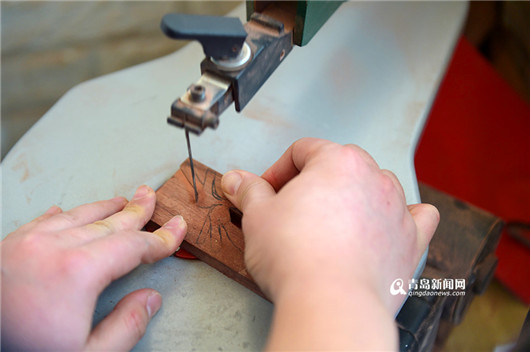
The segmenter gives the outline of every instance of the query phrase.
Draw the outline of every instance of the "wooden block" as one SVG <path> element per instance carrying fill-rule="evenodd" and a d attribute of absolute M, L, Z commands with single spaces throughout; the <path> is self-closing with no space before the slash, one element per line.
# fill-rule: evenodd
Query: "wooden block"
<path fill-rule="evenodd" d="M 221 187 L 221 174 L 194 160 L 195 173 L 198 196 L 197 204 L 195 200 L 189 158 L 181 164 L 179 170 L 163 185 L 156 192 L 157 198 L 156 205 L 149 229 L 156 229 L 176 215 L 182 215 L 188 224 L 188 231 L 181 247 L 198 258 L 261 296 L 266 298 L 247 271 L 244 262 L 244 237 L 241 229 L 231 221 L 231 215 L 240 213 L 224 196 Z"/>
<path fill-rule="evenodd" d="M 457 278 L 466 280 L 466 296 L 449 296 L 445 304 L 442 319 L 448 320 L 454 324 L 460 323 L 473 299 L 475 294 L 479 294 L 485 290 L 491 281 L 497 264 L 497 259 L 494 253 L 500 238 L 503 223 L 501 219 L 483 210 L 457 199 L 452 196 L 436 190 L 424 184 L 419 184 L 422 201 L 435 205 L 438 209 L 441 215 L 440 223 L 431 241 L 425 270 L 423 276 L 429 278 Z"/>
<path fill-rule="evenodd" d="M 483 292 L 490 283 L 497 261 L 495 251 L 502 228 L 502 221 L 495 216 L 426 185 L 420 183 L 419 187 L 422 201 L 435 205 L 441 213 L 440 223 L 431 241 L 426 266 L 421 277 L 429 279 L 440 278 L 466 279 L 466 289 L 465 296 L 428 296 L 420 297 L 412 296 L 408 298 L 397 318 L 400 337 L 400 351 L 415 351 L 434 350 L 441 350 L 453 326 L 462 320 L 468 307 L 476 294 Z"/>

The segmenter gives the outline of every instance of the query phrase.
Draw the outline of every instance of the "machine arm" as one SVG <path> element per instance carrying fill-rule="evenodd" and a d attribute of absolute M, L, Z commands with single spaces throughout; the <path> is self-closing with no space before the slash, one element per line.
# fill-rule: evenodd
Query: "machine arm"
<path fill-rule="evenodd" d="M 236 110 L 240 112 L 289 53 L 295 44 L 304 45 L 341 3 L 333 2 L 331 6 L 325 2 L 316 2 L 326 5 L 322 16 L 323 7 L 316 8 L 307 1 L 299 2 L 254 2 L 246 8 L 253 11 L 249 16 L 249 21 L 243 26 L 237 18 L 167 14 L 162 20 L 161 27 L 164 33 L 174 39 L 188 39 L 199 40 L 207 57 L 201 63 L 201 77 L 196 83 L 191 85 L 186 92 L 171 105 L 171 114 L 168 118 L 168 123 L 183 128 L 199 135 L 208 127 L 215 129 L 219 123 L 219 115 L 234 101 Z M 306 17 L 313 24 L 304 26 Z M 304 17 L 300 17 L 300 8 Z M 315 15 L 317 11 L 322 14 Z"/>

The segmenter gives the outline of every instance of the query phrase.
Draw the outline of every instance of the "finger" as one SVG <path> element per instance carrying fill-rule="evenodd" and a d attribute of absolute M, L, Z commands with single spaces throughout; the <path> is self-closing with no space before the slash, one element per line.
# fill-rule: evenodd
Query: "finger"
<path fill-rule="evenodd" d="M 228 199 L 240 210 L 244 213 L 250 204 L 266 199 L 275 195 L 276 193 L 272 186 L 267 181 L 260 177 L 249 172 L 238 170 L 234 170 L 226 173 L 223 177 L 221 183 L 223 191 Z"/>
<path fill-rule="evenodd" d="M 143 289 L 132 292 L 119 301 L 111 313 L 95 327 L 88 339 L 86 347 L 87 350 L 128 351 L 132 349 L 144 335 L 150 321 L 160 308 L 162 303 L 162 297 L 157 291 L 150 289 Z"/>
<path fill-rule="evenodd" d="M 293 143 L 281 157 L 267 170 L 263 173 L 262 178 L 266 180 L 273 187 L 276 192 L 280 190 L 285 184 L 297 175 L 305 166 L 308 160 L 313 154 L 316 151 L 324 145 L 335 144 L 333 143 L 322 139 L 310 138 L 303 138 Z"/>
<path fill-rule="evenodd" d="M 440 219 L 440 215 L 437 209 L 433 205 L 427 204 L 414 204 L 407 207 L 414 220 L 416 224 L 417 230 L 417 239 L 418 243 L 419 255 L 420 255 L 424 252 L 434 233 L 436 229 Z"/>
<path fill-rule="evenodd" d="M 82 205 L 65 212 L 59 212 L 40 222 L 39 227 L 44 230 L 51 230 L 58 231 L 75 227 L 82 226 L 107 217 L 123 209 L 127 202 L 125 198 L 121 197 L 117 197 L 112 199 L 100 201 Z"/>
<path fill-rule="evenodd" d="M 130 202 L 119 212 L 105 219 L 86 225 L 85 228 L 89 233 L 95 236 L 103 236 L 122 231 L 131 229 L 136 230 L 140 229 L 148 222 L 152 215 L 154 210 L 156 197 L 155 192 L 148 186 L 144 185 L 139 187 Z"/>
<path fill-rule="evenodd" d="M 382 169 L 381 172 L 385 175 L 391 180 L 394 185 L 395 190 L 396 189 L 400 196 L 404 203 L 406 199 L 404 191 L 402 186 L 397 177 L 394 173 L 389 170 L 385 169 Z"/>
<path fill-rule="evenodd" d="M 39 224 L 53 216 L 62 212 L 61 208 L 55 205 L 54 205 L 48 209 L 44 214 L 36 218 L 30 222 L 20 227 L 20 231 L 22 232 L 26 232 L 34 228 Z"/>
<path fill-rule="evenodd" d="M 85 245 L 84 249 L 88 252 L 93 260 L 93 270 L 99 274 L 93 279 L 97 290 L 101 290 L 114 280 L 124 275 L 142 263 L 152 263 L 173 254 L 181 243 L 185 236 L 187 229 L 187 225 L 182 217 L 179 215 L 174 217 L 153 233 L 142 231 L 133 230 L 123 231 L 93 241 Z"/>

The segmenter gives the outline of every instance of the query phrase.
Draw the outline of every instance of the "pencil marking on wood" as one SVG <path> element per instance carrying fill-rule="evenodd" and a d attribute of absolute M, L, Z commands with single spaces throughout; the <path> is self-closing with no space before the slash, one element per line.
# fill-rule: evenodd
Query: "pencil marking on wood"
<path fill-rule="evenodd" d="M 156 191 L 157 201 L 152 220 L 157 225 L 163 224 L 176 215 L 181 214 L 188 224 L 188 231 L 181 247 L 213 267 L 260 295 L 264 296 L 245 268 L 244 255 L 244 237 L 241 229 L 232 222 L 229 209 L 234 207 L 223 194 L 222 190 L 217 188 L 220 184 L 222 175 L 200 163 L 194 159 L 196 183 L 199 195 L 197 203 L 195 201 L 189 161 L 182 162 L 179 170 L 163 185 Z"/>

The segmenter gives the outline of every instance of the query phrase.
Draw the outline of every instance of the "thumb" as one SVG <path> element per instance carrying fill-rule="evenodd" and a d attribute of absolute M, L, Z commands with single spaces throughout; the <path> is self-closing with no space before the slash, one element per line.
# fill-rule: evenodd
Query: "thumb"
<path fill-rule="evenodd" d="M 140 289 L 127 295 L 118 302 L 113 311 L 96 326 L 89 337 L 85 350 L 130 351 L 143 336 L 147 328 L 148 323 L 160 308 L 162 303 L 162 297 L 157 291 L 150 289 Z"/>
<path fill-rule="evenodd" d="M 252 203 L 268 198 L 276 194 L 276 193 L 272 186 L 264 179 L 252 173 L 240 170 L 232 170 L 223 175 L 222 181 L 221 183 L 224 194 L 236 207 L 244 213 L 246 208 Z"/>
<path fill-rule="evenodd" d="M 420 256 L 424 252 L 434 233 L 436 229 L 440 219 L 440 215 L 436 207 L 430 204 L 414 204 L 408 206 L 408 209 L 413 218 L 417 228 L 417 240 L 419 252 Z"/>

